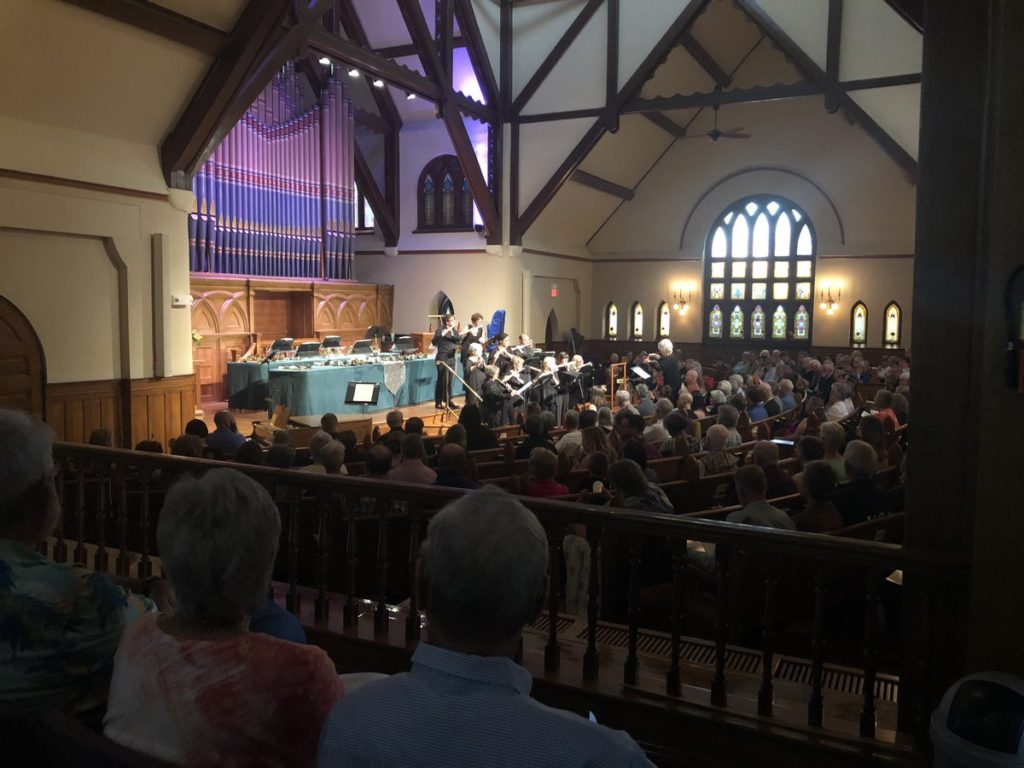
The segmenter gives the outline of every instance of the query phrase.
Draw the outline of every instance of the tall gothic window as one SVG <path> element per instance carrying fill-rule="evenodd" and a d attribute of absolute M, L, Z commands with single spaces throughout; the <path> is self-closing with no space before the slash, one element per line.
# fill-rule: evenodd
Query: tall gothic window
<path fill-rule="evenodd" d="M 735 202 L 716 219 L 706 242 L 704 260 L 704 306 L 708 308 L 704 321 L 704 340 L 757 341 L 761 340 L 792 341 L 802 345 L 810 344 L 813 304 L 816 240 L 812 223 L 800 208 L 787 199 L 772 195 L 754 195 Z"/>
<path fill-rule="evenodd" d="M 631 339 L 635 341 L 639 341 L 643 339 L 643 329 L 644 319 L 643 306 L 638 302 L 634 302 L 632 306 L 631 319 Z"/>
<path fill-rule="evenodd" d="M 884 330 L 883 347 L 888 348 L 898 348 L 901 346 L 902 312 L 898 303 L 892 301 L 885 307 L 884 322 Z"/>
<path fill-rule="evenodd" d="M 867 334 L 868 312 L 866 305 L 861 301 L 857 301 L 854 305 L 851 311 L 851 320 L 850 341 L 851 347 L 865 347 L 867 342 Z"/>
<path fill-rule="evenodd" d="M 659 306 L 658 311 L 658 339 L 669 338 L 670 334 L 670 325 L 671 313 L 669 305 L 667 301 L 662 301 Z"/>
<path fill-rule="evenodd" d="M 469 187 L 457 158 L 453 155 L 441 155 L 428 162 L 420 176 L 417 188 L 418 206 L 418 223 L 417 232 L 433 232 L 473 231 L 473 201 Z"/>
<path fill-rule="evenodd" d="M 611 340 L 616 340 L 618 333 L 618 311 L 617 307 L 613 302 L 609 302 L 605 310 L 605 338 Z"/>

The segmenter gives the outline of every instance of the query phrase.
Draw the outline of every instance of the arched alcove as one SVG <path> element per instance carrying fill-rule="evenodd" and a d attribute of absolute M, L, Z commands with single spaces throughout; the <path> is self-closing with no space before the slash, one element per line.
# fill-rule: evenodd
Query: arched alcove
<path fill-rule="evenodd" d="M 560 341 L 561 337 L 557 315 L 554 309 L 551 309 L 548 314 L 546 323 L 545 336 L 545 343 L 548 344 L 555 342 Z"/>

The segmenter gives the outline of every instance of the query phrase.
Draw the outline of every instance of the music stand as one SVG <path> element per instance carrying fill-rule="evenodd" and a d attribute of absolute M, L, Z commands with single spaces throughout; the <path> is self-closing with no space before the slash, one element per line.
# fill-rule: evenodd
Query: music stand
<path fill-rule="evenodd" d="M 372 338 L 366 338 L 355 341 L 350 351 L 353 354 L 357 354 L 362 353 L 367 354 L 372 353 L 373 349 L 372 345 L 373 341 Z"/>
<path fill-rule="evenodd" d="M 312 341 L 310 342 L 304 342 L 300 343 L 295 353 L 295 358 L 318 357 L 321 353 L 321 346 L 320 342 Z"/>
<path fill-rule="evenodd" d="M 403 354 L 415 351 L 415 343 L 410 335 L 397 335 L 395 340 L 393 349 Z"/>
<path fill-rule="evenodd" d="M 340 349 L 342 345 L 341 342 L 341 337 L 338 335 L 332 335 L 328 336 L 325 336 L 322 342 L 322 348 L 327 349 Z"/>
<path fill-rule="evenodd" d="M 380 383 L 366 382 L 357 382 L 353 381 L 348 383 L 345 398 L 345 404 L 370 405 L 377 405 L 380 391 Z"/>

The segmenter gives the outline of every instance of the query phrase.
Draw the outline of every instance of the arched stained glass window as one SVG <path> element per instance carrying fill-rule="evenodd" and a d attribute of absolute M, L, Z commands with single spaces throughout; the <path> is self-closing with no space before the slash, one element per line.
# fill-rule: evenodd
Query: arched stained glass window
<path fill-rule="evenodd" d="M 643 331 L 644 315 L 642 305 L 638 302 L 634 302 L 632 308 L 631 316 L 632 322 L 631 335 L 631 339 L 638 341 L 643 339 Z"/>
<path fill-rule="evenodd" d="M 899 348 L 901 345 L 901 338 L 902 312 L 900 307 L 894 300 L 885 307 L 884 322 L 884 333 L 883 346 L 887 348 Z"/>
<path fill-rule="evenodd" d="M 858 301 L 854 305 L 851 311 L 851 320 L 850 343 L 852 347 L 862 347 L 866 346 L 867 338 L 867 331 L 868 311 L 866 306 L 862 301 Z"/>
<path fill-rule="evenodd" d="M 667 300 L 660 303 L 658 310 L 658 339 L 667 338 L 670 336 L 670 328 L 671 312 Z"/>
<path fill-rule="evenodd" d="M 467 181 L 457 158 L 453 155 L 441 155 L 428 162 L 420 176 L 418 188 L 418 223 L 417 232 L 430 231 L 473 231 L 473 200 Z"/>
<path fill-rule="evenodd" d="M 757 339 L 790 340 L 805 346 L 810 343 L 813 314 L 813 292 L 816 251 L 816 239 L 813 225 L 805 213 L 791 201 L 779 196 L 762 194 L 746 197 L 733 203 L 715 220 L 705 245 L 704 300 L 709 303 L 729 301 L 728 338 L 734 340 Z M 722 339 L 724 324 L 720 317 L 717 334 L 712 332 L 713 310 L 705 316 L 704 339 Z M 764 302 L 770 302 L 776 307 L 765 308 Z"/>
<path fill-rule="evenodd" d="M 760 304 L 756 305 L 751 316 L 751 338 L 756 339 L 764 339 L 766 334 L 765 321 L 765 314 Z"/>
<path fill-rule="evenodd" d="M 709 314 L 709 336 L 713 338 L 722 338 L 722 323 L 723 321 L 721 308 L 716 303 Z"/>
<path fill-rule="evenodd" d="M 736 305 L 730 315 L 730 330 L 729 335 L 731 339 L 740 339 L 744 338 L 744 314 L 739 305 Z"/>
<path fill-rule="evenodd" d="M 617 307 L 612 301 L 606 306 L 605 315 L 605 338 L 611 340 L 616 340 L 618 332 L 618 312 Z"/>

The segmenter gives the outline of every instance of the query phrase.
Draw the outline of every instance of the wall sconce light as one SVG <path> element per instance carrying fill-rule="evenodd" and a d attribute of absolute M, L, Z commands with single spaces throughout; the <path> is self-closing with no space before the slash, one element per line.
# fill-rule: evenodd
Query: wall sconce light
<path fill-rule="evenodd" d="M 686 314 L 689 308 L 689 305 L 692 299 L 692 292 L 686 291 L 684 296 L 684 291 L 683 287 L 679 286 L 673 289 L 673 301 L 672 308 L 681 316 Z"/>
<path fill-rule="evenodd" d="M 827 315 L 832 315 L 838 309 L 841 296 L 841 286 L 837 286 L 837 293 L 834 299 L 831 293 L 831 283 L 825 283 L 822 290 L 819 291 L 820 297 L 820 301 L 819 308 L 826 311 Z"/>

